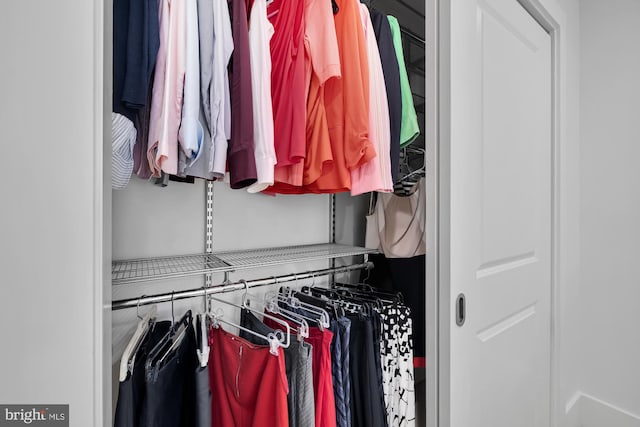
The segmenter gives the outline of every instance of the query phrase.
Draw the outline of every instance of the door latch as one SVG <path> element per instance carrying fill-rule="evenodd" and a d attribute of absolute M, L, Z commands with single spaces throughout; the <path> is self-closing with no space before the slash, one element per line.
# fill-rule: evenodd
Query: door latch
<path fill-rule="evenodd" d="M 466 302 L 465 295 L 462 293 L 457 296 L 456 302 L 456 324 L 460 327 L 464 325 L 466 317 Z"/>

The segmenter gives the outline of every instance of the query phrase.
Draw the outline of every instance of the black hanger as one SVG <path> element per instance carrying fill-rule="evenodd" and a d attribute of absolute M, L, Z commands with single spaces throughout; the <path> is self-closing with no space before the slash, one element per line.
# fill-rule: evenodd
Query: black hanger
<path fill-rule="evenodd" d="M 349 291 L 353 294 L 369 294 L 378 298 L 384 301 L 388 301 L 398 303 L 404 303 L 403 295 L 399 292 L 390 292 L 375 288 L 370 285 L 365 283 L 356 284 L 340 283 L 335 284 L 335 289 L 344 289 Z"/>
<path fill-rule="evenodd" d="M 189 309 L 178 322 L 173 324 L 173 325 L 169 330 L 153 348 L 150 352 L 145 364 L 145 368 L 147 375 L 151 374 L 153 368 L 159 365 L 162 366 L 162 364 L 167 358 L 177 348 L 187 332 L 192 323 L 192 313 Z"/>

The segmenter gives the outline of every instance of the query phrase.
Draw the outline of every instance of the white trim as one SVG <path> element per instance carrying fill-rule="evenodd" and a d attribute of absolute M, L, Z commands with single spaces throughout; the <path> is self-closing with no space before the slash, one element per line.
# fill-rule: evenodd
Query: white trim
<path fill-rule="evenodd" d="M 427 278 L 435 277 L 435 295 L 438 307 L 435 314 L 437 321 L 435 338 L 437 342 L 435 364 L 427 359 L 427 366 L 433 365 L 437 371 L 435 375 L 437 391 L 437 423 L 435 427 L 450 427 L 450 325 L 452 321 L 451 295 L 450 287 L 443 284 L 450 284 L 450 192 L 446 190 L 450 187 L 450 144 L 443 144 L 442 141 L 450 141 L 451 125 L 450 103 L 451 99 L 450 87 L 451 67 L 451 1 L 436 1 L 436 22 L 437 30 L 435 43 L 436 51 L 436 60 L 437 92 L 436 96 L 437 110 L 436 124 L 435 129 L 437 141 L 433 150 L 426 151 L 434 157 L 428 165 L 433 164 L 436 203 L 435 210 L 435 225 L 437 230 L 433 240 L 435 249 L 433 254 L 427 254 Z"/>
<path fill-rule="evenodd" d="M 93 316 L 94 410 L 93 417 L 95 426 L 112 424 L 111 342 L 111 311 L 109 306 L 111 297 L 111 173 L 111 145 L 107 143 L 111 138 L 110 122 L 112 79 L 111 59 L 112 31 L 112 0 L 100 0 L 93 2 L 93 27 L 93 142 L 94 146 L 93 183 L 93 248 L 94 252 L 93 293 Z"/>
<path fill-rule="evenodd" d="M 425 423 L 427 427 L 439 427 L 438 407 L 439 373 L 438 367 L 439 363 L 438 346 L 439 321 L 438 314 L 439 289 L 438 285 L 439 234 L 438 197 L 439 199 L 438 182 L 439 167 L 438 160 L 438 136 L 439 131 L 438 120 L 438 19 L 439 0 L 427 0 L 425 17 L 426 59 L 425 87 L 426 91 L 425 128 L 427 177 L 426 202 L 427 222 L 425 231 L 427 246 L 425 284 L 426 289 L 425 296 L 425 330 L 426 384 L 426 406 Z"/>
<path fill-rule="evenodd" d="M 562 171 L 561 147 L 567 143 L 565 106 L 566 70 L 567 47 L 562 33 L 567 24 L 563 10 L 554 7 L 548 0 L 517 0 L 549 33 L 552 39 L 553 89 L 553 187 L 552 216 L 551 299 L 550 325 L 551 329 L 550 358 L 550 415 L 549 426 L 556 427 L 561 421 L 561 410 L 560 406 L 561 395 L 560 378 L 561 350 L 562 342 L 560 334 L 562 319 L 560 311 L 561 303 L 561 295 L 560 288 L 564 282 L 562 251 L 562 232 L 561 226 L 563 214 Z"/>
<path fill-rule="evenodd" d="M 605 401 L 585 393 L 578 391 L 567 403 L 565 411 L 568 416 L 573 416 L 579 421 L 578 424 L 582 427 L 600 427 L 605 426 L 628 427 L 640 427 L 640 414 L 636 414 Z"/>

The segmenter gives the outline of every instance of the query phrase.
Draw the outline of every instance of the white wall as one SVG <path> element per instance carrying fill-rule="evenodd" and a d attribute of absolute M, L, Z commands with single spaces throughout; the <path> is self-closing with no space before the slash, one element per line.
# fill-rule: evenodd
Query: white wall
<path fill-rule="evenodd" d="M 15 1 L 3 2 L 0 17 L 0 49 L 2 60 L 0 71 L 0 120 L 2 155 L 0 172 L 0 334 L 2 341 L 0 356 L 0 402 L 4 404 L 70 404 L 70 426 L 82 427 L 102 425 L 102 267 L 103 263 L 102 120 L 102 3 L 82 0 L 63 0 L 54 2 Z"/>
<path fill-rule="evenodd" d="M 581 137 L 582 141 L 581 152 L 582 189 L 581 194 L 582 275 L 581 279 L 582 331 L 582 353 L 578 359 L 581 369 L 580 386 L 588 401 L 583 412 L 597 410 L 619 416 L 627 410 L 627 424 L 607 424 L 640 426 L 640 338 L 638 317 L 640 296 L 640 78 L 640 3 L 636 0 L 582 0 L 581 5 Z M 583 416 L 585 427 L 596 426 L 593 416 Z"/>

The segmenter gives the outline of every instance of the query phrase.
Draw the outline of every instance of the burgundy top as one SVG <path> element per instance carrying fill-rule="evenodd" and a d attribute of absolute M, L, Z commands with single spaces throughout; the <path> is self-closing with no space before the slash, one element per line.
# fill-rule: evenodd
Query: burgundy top
<path fill-rule="evenodd" d="M 257 175 L 254 152 L 253 113 L 251 76 L 248 25 L 246 5 L 244 0 L 228 0 L 229 4 L 234 48 L 229 67 L 229 71 L 231 106 L 231 140 L 229 141 L 227 157 L 231 188 L 238 189 L 246 187 L 257 181 Z"/>

